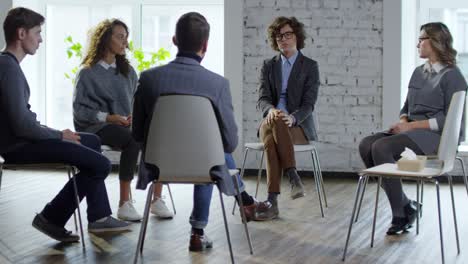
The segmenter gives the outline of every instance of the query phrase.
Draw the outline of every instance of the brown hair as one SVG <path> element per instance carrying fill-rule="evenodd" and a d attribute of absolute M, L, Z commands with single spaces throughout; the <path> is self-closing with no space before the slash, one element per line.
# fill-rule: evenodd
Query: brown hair
<path fill-rule="evenodd" d="M 21 7 L 10 9 L 4 21 L 3 26 L 5 40 L 8 45 L 17 39 L 17 30 L 20 28 L 24 28 L 28 30 L 36 26 L 40 26 L 44 23 L 45 19 L 42 15 L 30 9 Z"/>
<path fill-rule="evenodd" d="M 198 52 L 202 47 L 204 43 L 208 40 L 209 36 L 210 26 L 204 16 L 196 12 L 190 12 L 181 16 L 178 20 L 176 26 L 176 37 L 178 49 L 181 51 L 190 52 Z"/>
<path fill-rule="evenodd" d="M 279 34 L 281 27 L 282 29 L 285 25 L 289 25 L 293 30 L 297 40 L 297 49 L 299 50 L 305 47 L 305 42 L 306 36 L 304 28 L 304 24 L 300 22 L 294 17 L 286 17 L 282 16 L 276 18 L 268 28 L 268 39 L 273 50 L 280 51 L 275 37 Z"/>
<path fill-rule="evenodd" d="M 421 26 L 420 31 L 424 30 L 425 34 L 429 37 L 431 47 L 436 54 L 441 63 L 452 66 L 456 64 L 456 59 L 457 51 L 453 47 L 453 39 L 451 34 L 449 30 L 446 25 L 440 22 L 431 22 L 433 23 L 428 23 Z"/>
<path fill-rule="evenodd" d="M 128 36 L 128 28 L 126 24 L 120 20 L 116 19 L 111 20 L 107 19 L 98 24 L 94 30 L 91 35 L 90 41 L 89 48 L 85 57 L 82 62 L 82 65 L 86 67 L 90 67 L 94 65 L 100 61 L 105 55 L 105 53 L 109 46 L 112 36 L 114 26 L 120 26 L 124 27 Z M 130 70 L 130 64 L 128 60 L 125 55 L 116 54 L 116 74 L 121 73 L 127 78 Z"/>

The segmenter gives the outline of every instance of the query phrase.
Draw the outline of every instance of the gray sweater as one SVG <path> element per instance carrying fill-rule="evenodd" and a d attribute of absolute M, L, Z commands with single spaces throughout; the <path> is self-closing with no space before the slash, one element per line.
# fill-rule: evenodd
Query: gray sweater
<path fill-rule="evenodd" d="M 37 119 L 36 113 L 32 112 L 29 104 L 30 90 L 26 79 L 22 71 L 16 58 L 13 54 L 3 51 L 0 55 L 0 121 L 1 125 L 0 134 L 0 154 L 6 153 L 28 143 L 32 143 L 40 140 L 53 139 L 62 139 L 62 134 L 60 131 L 41 125 Z"/>
<path fill-rule="evenodd" d="M 73 109 L 74 126 L 77 131 L 95 133 L 108 124 L 103 120 L 99 120 L 98 115 L 100 113 L 116 114 L 126 116 L 131 115 L 131 104 L 138 80 L 137 74 L 131 66 L 128 78 L 120 73 L 116 74 L 116 68 L 112 68 L 105 69 L 101 64 L 96 64 L 91 67 L 83 68 L 79 73 L 76 82 L 76 87 L 74 92 Z"/>

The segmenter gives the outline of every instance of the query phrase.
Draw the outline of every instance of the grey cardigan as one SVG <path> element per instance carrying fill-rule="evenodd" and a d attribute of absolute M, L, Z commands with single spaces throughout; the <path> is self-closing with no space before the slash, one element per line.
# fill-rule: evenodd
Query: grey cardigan
<path fill-rule="evenodd" d="M 32 112 L 29 105 L 30 91 L 28 84 L 23 72 L 20 67 L 19 63 L 13 54 L 3 51 L 0 55 L 0 122 L 3 126 L 0 130 L 0 154 L 6 153 L 28 143 L 32 143 L 40 140 L 53 139 L 62 139 L 62 132 L 42 125 L 38 122 L 36 113 Z"/>
<path fill-rule="evenodd" d="M 299 52 L 290 74 L 287 87 L 287 102 L 286 109 L 296 118 L 296 125 L 302 128 L 308 141 L 317 140 L 317 134 L 312 114 L 318 95 L 318 91 L 320 83 L 318 66 L 317 62 L 303 55 Z M 265 118 L 270 109 L 278 105 L 282 87 L 281 57 L 278 55 L 271 59 L 264 61 L 260 76 L 259 93 L 257 107 L 263 114 Z"/>
<path fill-rule="evenodd" d="M 98 119 L 98 113 L 101 112 L 111 114 L 118 114 L 123 116 L 127 116 L 131 114 L 131 104 L 134 92 L 135 92 L 138 78 L 136 73 L 132 67 L 131 67 L 127 78 L 120 73 L 116 74 L 116 69 L 112 68 L 106 69 L 98 63 L 91 67 L 80 70 L 77 79 L 74 93 L 73 108 L 73 115 L 75 130 L 85 132 L 96 133 L 106 125 L 106 122 Z"/>
<path fill-rule="evenodd" d="M 410 120 L 415 121 L 435 118 L 437 122 L 439 130 L 437 131 L 426 129 L 421 129 L 403 132 L 415 142 L 426 155 L 433 154 L 437 152 L 441 134 L 444 126 L 445 120 L 452 95 L 458 91 L 466 91 L 468 87 L 466 81 L 463 76 L 458 67 L 454 66 L 448 66 L 437 72 L 424 72 L 424 64 L 415 69 L 410 80 L 409 84 L 407 97 L 403 107 L 400 112 L 400 115 L 406 114 Z M 464 136 L 464 117 L 461 129 L 461 140 Z"/>

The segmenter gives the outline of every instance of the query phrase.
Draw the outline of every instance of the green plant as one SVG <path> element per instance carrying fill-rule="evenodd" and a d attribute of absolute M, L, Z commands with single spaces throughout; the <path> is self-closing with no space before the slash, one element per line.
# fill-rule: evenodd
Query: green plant
<path fill-rule="evenodd" d="M 170 56 L 170 52 L 164 48 L 160 48 L 157 52 L 144 52 L 141 47 L 136 49 L 133 41 L 130 41 L 128 46 L 129 52 L 129 57 L 134 59 L 130 59 L 131 63 L 133 61 L 137 64 L 132 66 L 136 67 L 137 72 L 141 72 L 153 66 L 158 65 L 162 65 Z M 77 58 L 81 64 L 83 57 L 82 51 L 83 47 L 79 42 L 74 42 L 71 36 L 67 36 L 64 41 L 68 44 L 66 51 L 68 59 Z M 66 78 L 71 80 L 73 85 L 75 85 L 76 76 L 79 70 L 79 64 L 69 72 L 64 73 L 65 77 Z M 149 59 L 145 56 L 149 54 Z"/>
<path fill-rule="evenodd" d="M 71 36 L 67 36 L 64 41 L 68 44 L 67 51 L 66 49 L 68 59 L 72 59 L 72 57 L 76 57 L 81 63 L 82 59 L 82 45 L 78 42 L 74 42 Z M 75 85 L 75 83 L 76 75 L 79 69 L 79 66 L 74 66 L 76 67 L 73 67 L 70 73 L 64 73 L 65 77 L 66 78 L 71 80 L 73 85 Z"/>
<path fill-rule="evenodd" d="M 138 63 L 136 69 L 137 67 L 138 72 L 140 72 L 150 68 L 151 67 L 155 65 L 162 65 L 164 61 L 168 59 L 170 55 L 169 51 L 163 48 L 161 48 L 156 52 L 149 52 L 150 58 L 149 60 L 145 60 L 145 54 L 142 49 L 143 48 L 135 48 L 132 40 L 129 43 L 129 49 L 132 56 L 137 62 Z"/>

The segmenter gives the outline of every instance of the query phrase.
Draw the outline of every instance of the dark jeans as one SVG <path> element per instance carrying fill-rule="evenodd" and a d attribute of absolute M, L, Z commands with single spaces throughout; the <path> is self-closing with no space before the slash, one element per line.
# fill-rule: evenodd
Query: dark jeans
<path fill-rule="evenodd" d="M 104 181 L 110 171 L 111 166 L 109 160 L 101 154 L 99 138 L 95 134 L 80 133 L 81 139 L 81 144 L 74 143 L 57 139 L 43 140 L 25 145 L 13 151 L 2 154 L 7 163 L 14 164 L 41 163 L 63 163 L 75 166 L 80 170 L 75 176 L 80 201 L 86 197 L 88 207 L 87 212 L 88 222 L 93 222 L 101 218 L 111 215 L 111 210 Z M 77 207 L 75 199 L 73 181 L 68 181 L 62 189 L 51 202 L 46 205 L 42 212 L 45 218 L 54 224 L 60 226 L 64 226 Z"/>
<path fill-rule="evenodd" d="M 107 145 L 118 148 L 122 151 L 121 154 L 119 166 L 119 179 L 122 181 L 130 181 L 133 179 L 136 168 L 136 165 L 140 149 L 140 145 L 135 141 L 131 134 L 131 130 L 129 128 L 113 124 L 108 124 L 96 133 L 100 137 L 102 144 Z"/>
<path fill-rule="evenodd" d="M 395 163 L 400 158 L 400 154 L 404 151 L 405 147 L 409 148 L 419 155 L 423 154 L 422 150 L 408 136 L 403 134 L 389 135 L 382 133 L 379 133 L 365 138 L 360 142 L 359 150 L 361 157 L 367 168 L 386 163 Z M 391 206 L 393 217 L 404 217 L 405 215 L 403 207 L 410 202 L 403 190 L 402 184 L 400 179 L 382 178 L 382 187 L 385 191 Z"/>

